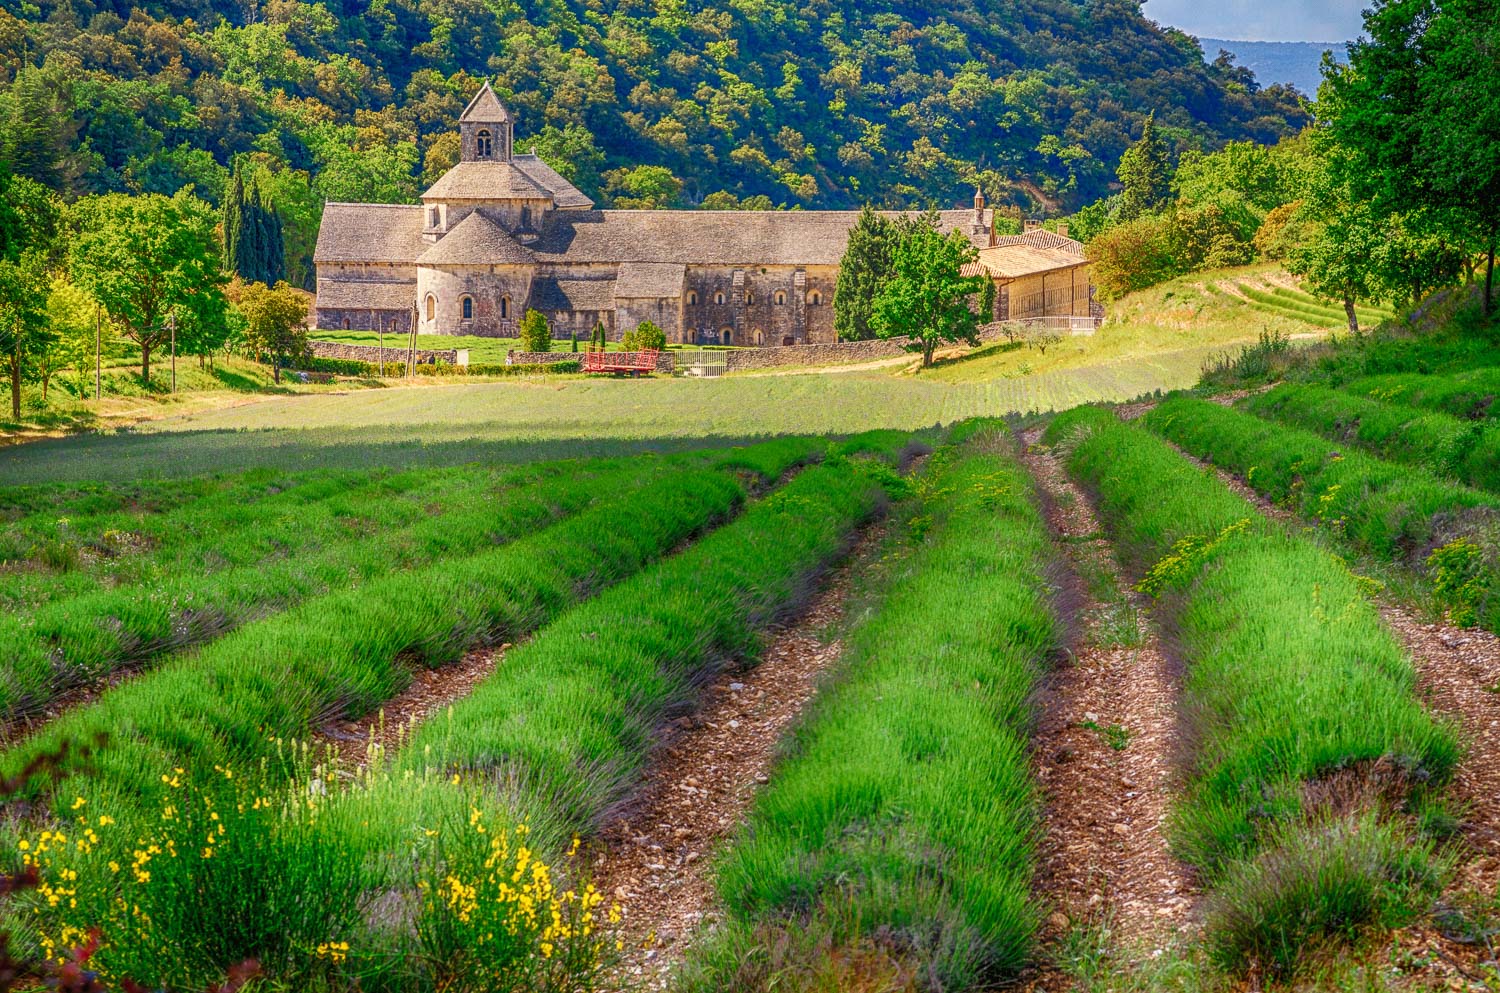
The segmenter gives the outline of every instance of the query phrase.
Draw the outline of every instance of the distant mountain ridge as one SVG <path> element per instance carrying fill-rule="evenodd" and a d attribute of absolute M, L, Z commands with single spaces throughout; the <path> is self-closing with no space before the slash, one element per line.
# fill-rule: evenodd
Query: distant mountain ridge
<path fill-rule="evenodd" d="M 1222 49 L 1233 54 L 1237 64 L 1253 71 L 1258 82 L 1263 86 L 1279 82 L 1291 85 L 1309 97 L 1315 97 L 1321 78 L 1319 66 L 1324 51 L 1333 50 L 1337 59 L 1343 60 L 1345 42 L 1291 42 L 1239 41 L 1206 38 L 1199 39 L 1207 61 L 1211 63 Z"/>

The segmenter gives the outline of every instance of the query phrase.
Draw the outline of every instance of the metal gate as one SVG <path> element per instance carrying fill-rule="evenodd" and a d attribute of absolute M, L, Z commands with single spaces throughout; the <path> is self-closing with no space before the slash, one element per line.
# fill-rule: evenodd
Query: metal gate
<path fill-rule="evenodd" d="M 685 349 L 673 351 L 675 373 L 681 375 L 707 377 L 723 376 L 728 369 L 727 350 Z"/>

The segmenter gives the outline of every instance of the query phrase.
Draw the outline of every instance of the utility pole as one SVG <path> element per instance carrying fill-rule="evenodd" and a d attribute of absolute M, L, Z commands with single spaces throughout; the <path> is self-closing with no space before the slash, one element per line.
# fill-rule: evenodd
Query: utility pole
<path fill-rule="evenodd" d="M 169 315 L 168 319 L 170 336 L 171 368 L 171 391 L 174 395 L 177 391 L 176 368 L 175 333 L 175 315 Z"/>
<path fill-rule="evenodd" d="M 384 378 L 384 355 L 383 346 L 384 320 L 381 318 L 377 321 L 379 349 L 379 369 L 378 376 Z"/>
<path fill-rule="evenodd" d="M 102 398 L 101 348 L 101 306 L 96 302 L 96 401 Z"/>
<path fill-rule="evenodd" d="M 406 365 L 406 377 L 409 383 L 413 376 L 413 368 L 416 358 L 417 334 L 417 324 L 418 310 L 415 303 L 412 308 L 412 321 L 409 341 L 408 358 Z"/>

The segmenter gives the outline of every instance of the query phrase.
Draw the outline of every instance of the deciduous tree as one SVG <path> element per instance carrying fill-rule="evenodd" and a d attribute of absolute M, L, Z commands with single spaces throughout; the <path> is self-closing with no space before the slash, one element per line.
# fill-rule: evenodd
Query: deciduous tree
<path fill-rule="evenodd" d="M 963 268 L 977 259 L 977 252 L 968 238 L 956 230 L 945 237 L 928 224 L 918 225 L 900 239 L 892 253 L 892 274 L 873 303 L 872 325 L 880 338 L 909 337 L 916 343 L 910 347 L 921 352 L 924 366 L 930 365 L 938 343 L 962 341 L 977 345 L 980 317 L 971 301 L 982 296 L 986 277 L 962 275 Z"/>
<path fill-rule="evenodd" d="M 116 330 L 140 346 L 142 382 L 149 383 L 151 353 L 167 340 L 171 330 L 167 320 L 175 308 L 186 307 L 200 314 L 219 304 L 225 279 L 220 270 L 220 251 L 215 232 L 215 217 L 209 205 L 184 192 L 175 196 L 110 194 L 81 201 L 76 206 L 80 229 L 70 251 L 70 269 L 75 282 L 102 304 Z"/>
<path fill-rule="evenodd" d="M 259 283 L 248 284 L 241 292 L 238 308 L 246 321 L 245 334 L 246 344 L 259 361 L 269 361 L 273 368 L 273 378 L 279 384 L 281 367 L 307 354 L 307 299 L 283 281 L 272 287 Z"/>

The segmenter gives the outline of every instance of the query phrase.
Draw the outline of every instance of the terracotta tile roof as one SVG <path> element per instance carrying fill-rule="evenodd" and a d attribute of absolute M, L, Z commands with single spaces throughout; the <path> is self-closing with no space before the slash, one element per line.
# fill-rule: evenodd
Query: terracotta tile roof
<path fill-rule="evenodd" d="M 1087 264 L 1084 256 L 1061 249 L 1037 247 L 1029 244 L 1011 244 L 980 250 L 978 264 L 995 277 L 1012 279 L 1048 271 L 1063 270 Z"/>
<path fill-rule="evenodd" d="M 316 307 L 323 308 L 394 310 L 409 310 L 415 301 L 417 292 L 415 281 L 399 283 L 320 279 L 317 282 Z"/>
<path fill-rule="evenodd" d="M 314 254 L 314 262 L 380 262 L 411 263 L 430 246 L 422 239 L 423 211 L 420 206 L 368 204 L 329 203 L 325 206 Z"/>
<path fill-rule="evenodd" d="M 614 293 L 615 298 L 676 298 L 682 295 L 685 282 L 686 266 L 682 264 L 627 262 L 619 266 Z"/>
<path fill-rule="evenodd" d="M 616 281 L 612 279 L 594 279 L 551 276 L 541 276 L 534 279 L 531 285 L 531 306 L 544 312 L 561 311 L 609 311 L 614 309 Z"/>
<path fill-rule="evenodd" d="M 1083 246 L 1081 242 L 1066 236 L 1042 229 L 1035 229 L 1019 235 L 1000 236 L 995 239 L 995 247 L 1007 247 L 1021 245 L 1039 248 L 1069 251 L 1079 256 L 1083 256 Z"/>
<path fill-rule="evenodd" d="M 512 117 L 493 91 L 488 81 L 485 81 L 480 89 L 471 100 L 460 116 L 460 122 L 471 121 L 479 123 L 499 123 L 512 121 Z"/>
<path fill-rule="evenodd" d="M 423 266 L 466 265 L 529 265 L 536 261 L 535 255 L 519 244 L 498 224 L 476 211 L 466 216 L 438 241 L 417 257 L 416 264 Z"/>

